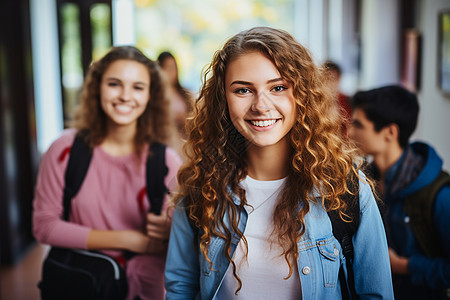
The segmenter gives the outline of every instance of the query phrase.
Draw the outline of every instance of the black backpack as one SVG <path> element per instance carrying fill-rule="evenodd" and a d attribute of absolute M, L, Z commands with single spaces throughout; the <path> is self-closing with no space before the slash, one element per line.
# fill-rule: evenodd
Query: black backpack
<path fill-rule="evenodd" d="M 359 179 L 353 175 L 351 180 L 347 182 L 349 189 L 354 195 L 347 193 L 343 195 L 343 201 L 347 204 L 347 208 L 345 212 L 351 219 L 351 222 L 345 222 L 340 218 L 339 214 L 336 210 L 328 211 L 328 215 L 332 224 L 333 234 L 340 244 L 342 248 L 344 257 L 346 258 L 347 274 L 347 279 L 345 276 L 342 265 L 340 268 L 339 273 L 339 278 L 341 285 L 342 299 L 358 299 L 355 288 L 353 264 L 354 253 L 352 239 L 358 228 L 360 221 L 359 189 Z"/>
<path fill-rule="evenodd" d="M 100 252 L 56 247 L 52 247 L 43 264 L 42 279 L 38 285 L 41 291 L 41 299 L 46 300 L 57 300 L 61 299 L 74 300 L 124 300 L 128 291 L 128 284 L 125 270 L 112 258 Z M 71 200 L 78 192 L 86 175 L 92 156 L 92 150 L 83 142 L 83 135 L 77 135 L 71 147 L 69 160 L 65 175 L 65 184 L 63 200 L 63 218 L 68 221 L 71 207 Z M 146 165 L 146 176 L 147 194 L 151 206 L 149 211 L 160 215 L 164 195 L 167 191 L 163 181 L 168 171 L 165 162 L 165 145 L 157 143 L 153 143 L 150 148 L 151 152 Z M 133 253 L 128 253 L 128 258 L 132 257 Z"/>

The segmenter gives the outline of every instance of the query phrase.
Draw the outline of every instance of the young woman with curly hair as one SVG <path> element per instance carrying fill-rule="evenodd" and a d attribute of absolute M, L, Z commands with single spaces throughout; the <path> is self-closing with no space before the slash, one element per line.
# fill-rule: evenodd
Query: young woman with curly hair
<path fill-rule="evenodd" d="M 39 242 L 57 247 L 99 250 L 119 260 L 125 250 L 138 254 L 126 262 L 126 269 L 129 291 L 127 299 L 164 299 L 163 271 L 170 228 L 170 219 L 167 215 L 168 195 L 164 202 L 161 216 L 147 213 L 150 205 L 146 195 L 146 163 L 151 143 L 156 142 L 164 143 L 168 139 L 171 130 L 168 115 L 168 104 L 157 64 L 149 59 L 135 47 L 113 47 L 105 56 L 91 65 L 84 84 L 80 105 L 74 116 L 74 128 L 66 130 L 50 147 L 42 159 L 35 192 L 33 222 L 34 235 Z M 62 221 L 64 176 L 71 147 L 77 133 L 82 133 L 85 143 L 92 148 L 92 159 L 82 185 L 78 193 L 71 201 L 71 209 L 69 221 Z M 181 163 L 179 156 L 172 149 L 166 148 L 165 156 L 168 173 L 165 178 L 165 186 L 170 189 L 176 187 L 176 174 Z"/>
<path fill-rule="evenodd" d="M 341 135 L 339 114 L 322 74 L 316 66 L 307 50 L 286 32 L 266 27 L 257 27 L 240 33 L 228 40 L 220 51 L 216 52 L 205 77 L 189 132 L 187 147 L 189 158 L 178 174 L 181 195 L 173 217 L 165 275 L 168 299 L 340 299 L 342 284 L 338 279 L 339 269 L 345 260 L 340 244 L 334 236 L 327 210 L 345 211 L 344 195 L 350 192 L 346 182 L 359 176 L 360 224 L 353 238 L 355 288 L 360 298 L 377 298 L 392 299 L 392 287 L 387 246 L 383 224 L 370 186 L 354 166 L 355 153 Z"/>

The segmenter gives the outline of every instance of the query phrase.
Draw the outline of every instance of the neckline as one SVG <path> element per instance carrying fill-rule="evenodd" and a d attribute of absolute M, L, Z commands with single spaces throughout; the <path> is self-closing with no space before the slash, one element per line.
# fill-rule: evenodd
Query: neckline
<path fill-rule="evenodd" d="M 134 161 L 138 158 L 137 157 L 135 153 L 132 153 L 124 155 L 115 156 L 108 153 L 100 146 L 96 146 L 94 151 L 96 151 L 99 155 L 100 156 L 110 161 L 114 162 L 118 162 L 129 163 Z M 146 149 L 142 149 L 144 150 L 142 155 L 144 155 L 144 153 L 148 153 Z"/>
<path fill-rule="evenodd" d="M 258 180 L 253 178 L 248 175 L 247 175 L 245 179 L 242 182 L 246 184 L 249 187 L 256 188 L 271 189 L 275 189 L 283 185 L 287 178 L 287 177 L 281 178 L 283 179 L 271 180 Z"/>

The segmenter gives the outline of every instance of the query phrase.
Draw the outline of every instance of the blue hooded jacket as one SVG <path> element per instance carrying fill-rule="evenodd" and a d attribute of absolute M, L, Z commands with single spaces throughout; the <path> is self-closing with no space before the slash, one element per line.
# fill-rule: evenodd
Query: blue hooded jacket
<path fill-rule="evenodd" d="M 389 246 L 400 255 L 409 258 L 409 275 L 397 275 L 393 276 L 394 284 L 394 291 L 397 299 L 435 299 L 439 298 L 438 294 L 443 292 L 450 287 L 450 186 L 446 185 L 438 193 L 436 197 L 433 218 L 434 227 L 446 257 L 431 258 L 427 257 L 420 248 L 409 224 L 409 218 L 403 208 L 404 198 L 422 189 L 434 181 L 441 171 L 443 162 L 434 149 L 425 143 L 417 142 L 410 145 L 396 164 L 385 175 L 385 186 L 386 194 L 384 199 L 385 205 L 385 212 L 384 217 L 386 225 Z M 414 168 L 408 165 L 415 165 Z"/>

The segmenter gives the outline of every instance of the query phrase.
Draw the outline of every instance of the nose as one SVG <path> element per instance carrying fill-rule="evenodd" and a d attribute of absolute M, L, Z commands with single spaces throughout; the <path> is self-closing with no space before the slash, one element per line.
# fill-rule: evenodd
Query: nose
<path fill-rule="evenodd" d="M 126 101 L 130 101 L 131 97 L 131 88 L 125 86 L 125 87 L 122 88 L 119 98 L 121 99 L 119 100 L 126 102 Z"/>
<path fill-rule="evenodd" d="M 251 110 L 255 112 L 266 112 L 271 110 L 272 104 L 270 97 L 266 94 L 262 92 L 257 94 L 256 94 L 253 101 L 251 106 Z"/>

